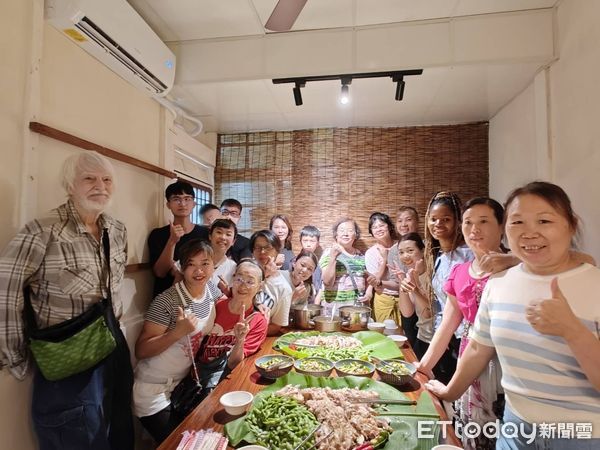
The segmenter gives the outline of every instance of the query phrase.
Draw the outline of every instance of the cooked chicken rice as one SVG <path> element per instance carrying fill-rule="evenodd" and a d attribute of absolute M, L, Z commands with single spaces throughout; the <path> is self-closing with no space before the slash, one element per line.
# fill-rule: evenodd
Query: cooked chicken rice
<path fill-rule="evenodd" d="M 296 345 L 307 346 L 324 347 L 337 349 L 346 348 L 357 348 L 363 345 L 361 341 L 353 337 L 337 335 L 318 335 L 314 336 L 310 336 L 299 339 L 294 342 Z"/>
<path fill-rule="evenodd" d="M 346 388 L 341 389 L 321 388 L 301 388 L 297 386 L 289 385 L 277 391 L 275 395 L 291 397 L 303 404 L 313 413 L 322 425 L 315 435 L 316 442 L 326 436 L 333 430 L 331 435 L 318 444 L 317 448 L 323 450 L 350 450 L 359 445 L 380 435 L 382 431 L 390 429 L 386 420 L 377 417 L 375 411 L 367 404 L 353 403 L 352 400 L 372 400 L 380 397 L 377 392 Z"/>

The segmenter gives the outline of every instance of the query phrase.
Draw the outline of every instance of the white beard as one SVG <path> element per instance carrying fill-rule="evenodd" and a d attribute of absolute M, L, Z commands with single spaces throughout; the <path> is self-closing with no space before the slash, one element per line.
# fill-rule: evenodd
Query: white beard
<path fill-rule="evenodd" d="M 112 196 L 109 196 L 106 201 L 97 201 L 91 200 L 87 198 L 75 197 L 73 199 L 74 203 L 80 207 L 83 210 L 87 212 L 99 214 L 102 213 L 111 206 L 112 202 Z"/>

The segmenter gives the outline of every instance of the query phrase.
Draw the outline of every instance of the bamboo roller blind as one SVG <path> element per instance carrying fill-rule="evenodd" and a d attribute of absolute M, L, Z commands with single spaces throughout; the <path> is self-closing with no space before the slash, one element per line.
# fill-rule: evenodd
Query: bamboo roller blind
<path fill-rule="evenodd" d="M 488 195 L 488 123 L 484 122 L 460 125 L 395 128 L 366 128 L 320 129 L 280 132 L 262 132 L 219 135 L 215 181 L 215 192 L 217 201 L 232 197 L 238 199 L 244 207 L 239 227 L 241 233 L 250 236 L 251 232 L 268 227 L 270 218 L 273 214 L 285 214 L 290 218 L 294 232 L 293 241 L 295 253 L 300 249 L 298 234 L 303 225 L 316 225 L 322 232 L 321 243 L 325 248 L 332 240 L 331 226 L 342 216 L 350 216 L 358 222 L 363 234 L 363 249 L 373 242 L 368 233 L 368 217 L 375 211 L 386 212 L 395 221 L 397 208 L 403 204 L 416 207 L 421 217 L 421 228 L 426 207 L 433 194 L 441 190 L 452 190 L 458 193 L 463 201 L 475 196 Z"/>

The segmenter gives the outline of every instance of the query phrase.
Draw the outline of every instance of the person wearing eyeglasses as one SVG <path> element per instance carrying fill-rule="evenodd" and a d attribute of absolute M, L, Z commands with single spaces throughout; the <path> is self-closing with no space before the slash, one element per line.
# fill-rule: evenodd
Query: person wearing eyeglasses
<path fill-rule="evenodd" d="M 246 258 L 252 258 L 252 253 L 250 249 L 250 242 L 248 238 L 237 233 L 233 246 L 229 250 L 227 254 L 230 257 L 237 263 Z M 221 215 L 225 218 L 229 219 L 234 222 L 237 226 L 241 217 L 242 209 L 242 205 L 237 199 L 229 198 L 222 201 L 221 206 Z"/>
<path fill-rule="evenodd" d="M 176 276 L 181 276 L 176 263 L 180 257 L 180 250 L 183 245 L 193 239 L 201 239 L 208 240 L 208 228 L 192 223 L 191 218 L 192 209 L 196 206 L 194 189 L 192 185 L 180 180 L 169 185 L 165 191 L 166 205 L 173 215 L 173 220 L 163 227 L 153 229 L 148 238 L 148 243 L 150 262 L 155 277 L 153 295 L 155 297 L 173 285 Z"/>
<path fill-rule="evenodd" d="M 279 270 L 276 264 L 276 260 L 281 248 L 281 242 L 277 236 L 268 229 L 256 231 L 250 238 L 250 247 L 252 251 L 254 259 L 262 268 L 265 275 L 265 279 L 262 289 L 255 299 L 255 304 L 263 307 L 269 310 L 270 320 L 268 331 L 268 336 L 273 336 L 279 334 L 282 327 L 286 327 L 289 322 L 289 316 L 293 293 L 292 288 L 283 275 L 285 271 Z"/>
<path fill-rule="evenodd" d="M 201 398 L 209 394 L 216 386 L 225 377 L 245 358 L 257 352 L 267 336 L 268 318 L 253 305 L 253 299 L 261 288 L 264 277 L 262 268 L 255 262 L 251 260 L 245 260 L 239 263 L 234 274 L 231 289 L 231 297 L 218 300 L 215 306 L 216 315 L 213 327 L 209 334 L 205 336 L 196 357 L 199 380 L 203 388 Z"/>

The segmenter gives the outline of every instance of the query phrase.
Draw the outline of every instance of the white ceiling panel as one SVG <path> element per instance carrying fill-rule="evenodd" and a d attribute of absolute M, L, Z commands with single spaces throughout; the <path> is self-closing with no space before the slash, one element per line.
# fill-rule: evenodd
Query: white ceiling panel
<path fill-rule="evenodd" d="M 431 124 L 446 124 L 487 120 L 526 87 L 552 55 L 552 22 L 537 14 L 516 12 L 531 9 L 555 7 L 556 0 L 309 0 L 295 23 L 292 33 L 267 36 L 263 26 L 278 0 L 128 0 L 164 41 L 170 41 L 178 56 L 177 83 L 170 95 L 171 99 L 203 122 L 205 131 L 225 132 L 363 126 L 409 126 Z M 339 104 L 340 81 L 310 82 L 302 90 L 303 106 L 294 105 L 292 84 L 274 85 L 268 77 L 272 73 L 290 74 L 366 72 L 388 66 L 392 69 L 405 68 L 402 61 L 423 62 L 424 74 L 406 77 L 404 101 L 394 101 L 395 86 L 390 78 L 353 80 L 350 87 L 351 104 Z M 515 10 L 522 27 L 513 40 L 537 43 L 540 51 L 532 55 L 530 45 L 525 48 L 508 45 L 496 50 L 495 43 L 506 29 L 502 21 L 511 15 L 488 15 Z M 295 30 L 336 29 L 334 33 L 321 31 L 302 34 Z M 471 15 L 477 24 L 459 18 L 448 24 L 448 19 Z M 480 37 L 483 30 L 489 41 L 473 39 L 474 32 Z M 398 29 L 400 22 L 412 22 Z"/>
<path fill-rule="evenodd" d="M 377 24 L 434 19 L 451 17 L 459 0 L 378 0 L 374 2 L 371 0 L 356 0 L 357 20 L 357 25 L 373 25 Z"/>
<path fill-rule="evenodd" d="M 184 41 L 188 40 L 235 36 L 263 34 L 264 30 L 253 6 L 248 0 L 146 0 L 145 3 L 168 24 L 170 30 L 178 36 L 178 40 Z"/>
<path fill-rule="evenodd" d="M 517 11 L 531 9 L 546 8 L 550 8 L 557 4 L 558 0 L 477 0 L 459 0 L 454 12 L 454 16 L 461 16 L 493 13 L 498 12 Z"/>

